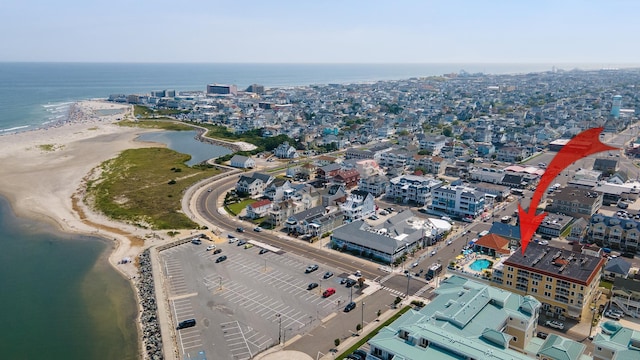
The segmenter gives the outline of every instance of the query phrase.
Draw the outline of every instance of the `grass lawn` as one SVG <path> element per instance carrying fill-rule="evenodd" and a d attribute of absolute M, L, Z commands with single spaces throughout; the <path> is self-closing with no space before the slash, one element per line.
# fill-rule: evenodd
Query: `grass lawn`
<path fill-rule="evenodd" d="M 377 335 L 379 331 L 383 328 L 387 326 L 396 320 L 402 315 L 411 309 L 412 309 L 412 306 L 406 306 L 403 308 L 386 321 L 379 326 L 374 330 L 365 336 L 352 346 L 343 353 L 336 357 L 336 359 L 343 359 L 352 353 L 366 343 L 370 339 Z"/>
<path fill-rule="evenodd" d="M 125 150 L 116 158 L 104 162 L 101 166 L 102 172 L 99 179 L 88 182 L 87 199 L 100 211 L 114 219 L 131 223 L 145 228 L 160 229 L 192 229 L 199 226 L 181 212 L 181 201 L 184 191 L 198 181 L 219 174 L 220 170 L 208 167 L 190 167 L 184 164 L 191 157 L 165 148 L 145 148 Z"/>
<path fill-rule="evenodd" d="M 257 201 L 257 200 L 249 198 L 237 203 L 227 205 L 228 209 L 232 211 L 234 215 L 239 215 L 242 210 L 246 208 L 246 206 L 253 203 Z"/>
<path fill-rule="evenodd" d="M 600 283 L 600 287 L 603 287 L 608 289 L 611 290 L 613 286 L 613 283 L 609 281 L 603 280 Z"/>
<path fill-rule="evenodd" d="M 154 120 L 146 119 L 136 121 L 124 120 L 117 123 L 120 126 L 160 129 L 178 131 L 185 131 L 194 130 L 194 127 L 168 119 L 156 119 Z"/>

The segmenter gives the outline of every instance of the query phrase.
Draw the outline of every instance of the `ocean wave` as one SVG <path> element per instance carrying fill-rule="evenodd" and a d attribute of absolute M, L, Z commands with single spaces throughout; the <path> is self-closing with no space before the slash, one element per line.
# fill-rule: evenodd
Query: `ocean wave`
<path fill-rule="evenodd" d="M 73 101 L 71 102 L 66 102 L 54 103 L 50 103 L 42 105 L 43 107 L 47 109 L 50 108 L 63 107 L 68 106 L 74 103 Z"/>
<path fill-rule="evenodd" d="M 7 132 L 22 129 L 27 128 L 30 126 L 28 125 L 22 125 L 24 126 L 20 126 L 4 129 L 0 129 L 0 132 Z"/>

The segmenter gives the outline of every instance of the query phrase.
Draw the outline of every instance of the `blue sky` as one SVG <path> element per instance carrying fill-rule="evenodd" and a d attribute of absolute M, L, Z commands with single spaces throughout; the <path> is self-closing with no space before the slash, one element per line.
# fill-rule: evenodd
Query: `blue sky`
<path fill-rule="evenodd" d="M 637 38 L 640 1 L 630 0 L 445 0 L 387 1 L 367 0 L 316 1 L 190 0 L 176 1 L 118 0 L 106 1 L 84 0 L 5 0 L 0 3 L 0 61 L 157 62 L 338 63 L 556 63 L 640 64 L 640 49 Z"/>

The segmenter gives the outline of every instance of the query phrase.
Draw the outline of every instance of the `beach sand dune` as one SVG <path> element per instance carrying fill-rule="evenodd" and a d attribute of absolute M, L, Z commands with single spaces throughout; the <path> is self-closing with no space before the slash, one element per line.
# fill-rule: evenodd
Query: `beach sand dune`
<path fill-rule="evenodd" d="M 135 277 L 137 270 L 132 263 L 119 264 L 123 258 L 133 258 L 142 251 L 140 238 L 149 238 L 145 245 L 162 240 L 162 234 L 148 231 L 114 221 L 92 211 L 80 201 L 84 187 L 84 178 L 101 163 L 116 156 L 125 149 L 162 145 L 133 141 L 139 134 L 153 130 L 117 126 L 117 119 L 132 116 L 130 106 L 96 101 L 84 101 L 75 105 L 69 120 L 48 128 L 0 136 L 0 193 L 9 199 L 14 211 L 18 215 L 47 221 L 56 225 L 63 231 L 87 234 L 95 234 L 108 239 L 114 239 L 115 248 L 108 260 L 128 278 Z M 116 109 L 122 107 L 122 113 L 100 116 L 99 109 Z"/>

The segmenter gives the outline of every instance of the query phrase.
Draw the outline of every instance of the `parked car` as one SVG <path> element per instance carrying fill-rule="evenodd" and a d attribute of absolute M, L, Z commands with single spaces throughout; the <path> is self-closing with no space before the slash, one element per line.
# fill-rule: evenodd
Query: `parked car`
<path fill-rule="evenodd" d="M 344 311 L 345 312 L 349 312 L 354 309 L 355 309 L 356 305 L 356 303 L 352 301 L 345 306 Z"/>
<path fill-rule="evenodd" d="M 307 290 L 311 290 L 318 287 L 318 283 L 310 283 L 308 286 Z"/>
<path fill-rule="evenodd" d="M 248 243 L 244 245 L 244 248 L 247 249 L 252 248 L 254 245 L 250 243 Z"/>
<path fill-rule="evenodd" d="M 546 240 L 542 240 L 538 242 L 538 244 L 543 245 L 547 245 L 550 243 Z"/>
<path fill-rule="evenodd" d="M 555 329 L 562 330 L 564 329 L 564 324 L 558 321 L 552 320 L 547 320 L 544 325 Z"/>
<path fill-rule="evenodd" d="M 326 298 L 336 293 L 334 288 L 328 288 L 323 292 L 322 297 Z"/>
<path fill-rule="evenodd" d="M 218 254 L 222 252 L 222 249 L 218 248 L 217 250 L 216 248 L 213 252 L 213 254 Z"/>
<path fill-rule="evenodd" d="M 196 325 L 196 320 L 194 319 L 188 319 L 178 323 L 177 330 L 182 329 L 192 327 Z"/>
<path fill-rule="evenodd" d="M 546 339 L 548 336 L 548 334 L 544 332 L 540 331 L 538 331 L 536 336 L 539 338 L 544 339 Z"/>
<path fill-rule="evenodd" d="M 192 239 L 191 242 L 196 245 L 200 245 L 202 243 L 200 239 L 196 238 L 194 239 Z"/>
<path fill-rule="evenodd" d="M 269 252 L 269 250 L 264 248 L 262 248 L 259 252 L 259 254 L 264 254 L 268 252 Z"/>
<path fill-rule="evenodd" d="M 346 359 L 353 360 L 365 360 L 367 357 L 367 353 L 364 351 L 359 349 L 357 350 L 356 350 L 351 354 L 346 357 Z"/>
<path fill-rule="evenodd" d="M 609 310 L 607 310 L 606 312 L 605 310 L 604 316 L 611 319 L 615 320 L 619 320 L 620 318 L 620 316 L 618 314 L 614 313 Z"/>
<path fill-rule="evenodd" d="M 216 247 L 216 245 L 210 245 L 209 246 L 208 245 L 206 249 L 207 251 L 214 250 Z"/>
<path fill-rule="evenodd" d="M 334 274 L 332 272 L 328 271 L 324 274 L 323 278 L 326 279 L 327 279 L 333 276 Z"/>
<path fill-rule="evenodd" d="M 346 287 L 349 288 L 353 286 L 358 282 L 352 279 L 347 279 L 346 282 Z"/>
<path fill-rule="evenodd" d="M 316 264 L 308 266 L 305 270 L 305 273 L 310 273 L 315 271 L 318 270 L 319 266 Z"/>
<path fill-rule="evenodd" d="M 247 243 L 246 240 L 239 240 L 237 244 L 237 246 L 241 246 L 246 244 Z"/>
<path fill-rule="evenodd" d="M 357 277 L 358 277 L 362 276 L 361 272 L 362 271 L 358 270 L 353 274 Z"/>
<path fill-rule="evenodd" d="M 629 258 L 633 259 L 635 256 L 636 255 L 632 252 L 625 252 L 620 255 L 627 258 Z"/>
<path fill-rule="evenodd" d="M 226 260 L 227 258 L 227 256 L 225 255 L 221 255 L 223 256 L 218 257 L 215 262 L 218 263 Z"/>
<path fill-rule="evenodd" d="M 256 227 L 252 230 L 256 232 L 261 232 L 263 229 L 259 226 Z"/>

